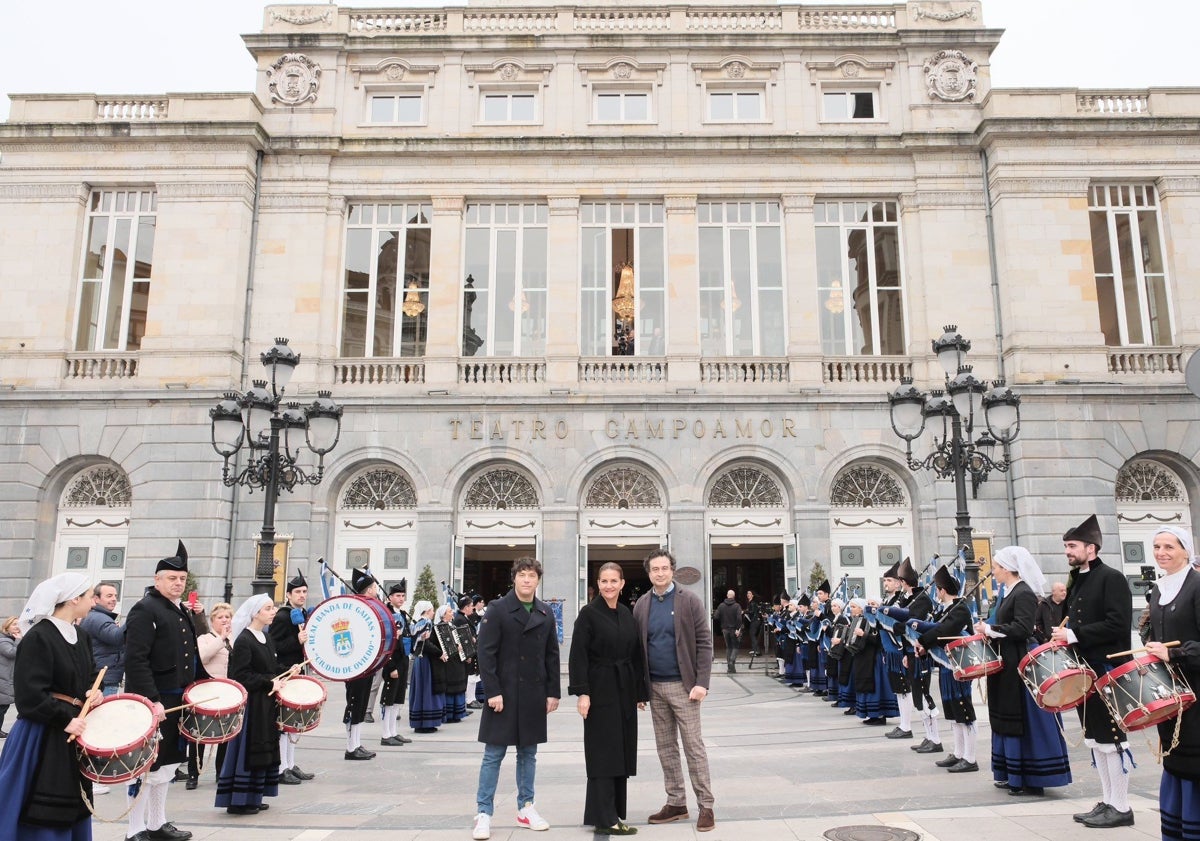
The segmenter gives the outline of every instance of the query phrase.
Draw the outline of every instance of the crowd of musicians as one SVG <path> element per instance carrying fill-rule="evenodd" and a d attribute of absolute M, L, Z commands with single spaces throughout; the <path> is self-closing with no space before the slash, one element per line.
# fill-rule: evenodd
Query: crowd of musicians
<path fill-rule="evenodd" d="M 1153 537 L 1153 551 L 1159 574 L 1140 622 L 1143 647 L 1130 649 L 1134 602 L 1124 574 L 1100 560 L 1101 532 L 1094 516 L 1063 534 L 1068 581 L 1050 586 L 1032 554 L 1017 546 L 995 552 L 991 574 L 997 593 L 986 616 L 974 615 L 981 601 L 946 564 L 919 571 L 906 559 L 885 572 L 883 599 L 864 599 L 824 581 L 811 594 L 779 595 L 771 609 L 748 593 L 744 611 L 731 595 L 718 611 L 732 672 L 743 638 L 757 657 L 764 642 L 774 646 L 779 681 L 828 703 L 829 713 L 853 717 L 953 774 L 969 774 L 990 763 L 994 785 L 1014 796 L 1036 796 L 1073 782 L 1062 716 L 1032 685 L 1025 665 L 1041 648 L 1062 650 L 1098 679 L 1074 706 L 1100 784 L 1101 800 L 1074 819 L 1089 829 L 1133 825 L 1128 786 L 1135 763 L 1129 740 L 1139 714 L 1159 710 L 1146 732 L 1159 736 L 1151 758 L 1161 760 L 1160 807 L 1163 839 L 1200 840 L 1200 707 L 1182 702 L 1200 682 L 1200 579 L 1191 532 L 1168 525 Z M 168 788 L 180 767 L 202 768 L 205 756 L 180 735 L 181 700 L 192 683 L 224 676 L 246 689 L 242 728 L 208 757 L 217 782 L 214 802 L 232 814 L 256 814 L 283 785 L 299 785 L 314 778 L 297 764 L 298 732 L 279 732 L 281 690 L 306 667 L 306 624 L 312 612 L 303 575 L 290 579 L 282 607 L 265 595 L 212 609 L 212 630 L 198 635 L 184 592 L 188 558 L 181 542 L 174 556 L 159 561 L 153 584 L 130 610 L 125 625 L 124 692 L 141 697 L 158 725 L 157 757 L 128 787 L 130 841 L 186 841 L 192 834 L 169 821 Z M 93 782 L 82 772 L 76 741 L 86 742 L 88 708 L 103 702 L 88 635 L 77 626 L 92 606 L 92 581 L 67 572 L 37 585 L 17 621 L 13 687 L 17 717 L 0 753 L 0 839 L 88 841 Z M 403 582 L 383 594 L 368 570 L 354 570 L 349 586 L 357 595 L 383 601 L 394 625 L 391 648 L 372 671 L 345 682 L 346 761 L 367 760 L 376 755 L 363 746 L 361 727 L 374 709 L 381 715 L 381 746 L 401 746 L 400 710 L 407 703 L 409 730 L 420 735 L 463 720 L 485 703 L 496 713 L 503 686 L 494 695 L 478 683 L 468 704 L 482 601 L 466 595 L 440 607 L 422 599 L 408 612 Z M 991 735 L 990 757 L 976 757 L 977 702 L 985 700 Z M 1156 679 L 1151 694 L 1123 708 L 1118 695 L 1141 692 L 1147 674 Z M 632 834 L 621 812 L 612 834 Z M 986 667 L 986 683 L 975 684 L 975 666 Z M 1117 677 L 1132 679 L 1135 689 L 1122 690 Z"/>

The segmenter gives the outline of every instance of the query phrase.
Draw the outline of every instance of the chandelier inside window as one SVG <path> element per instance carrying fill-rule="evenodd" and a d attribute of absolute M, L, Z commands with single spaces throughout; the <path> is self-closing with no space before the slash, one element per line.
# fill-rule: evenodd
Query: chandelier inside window
<path fill-rule="evenodd" d="M 844 310 L 844 299 L 840 281 L 834 281 L 831 285 L 829 295 L 824 305 L 828 311 L 835 314 L 841 314 Z"/>
<path fill-rule="evenodd" d="M 636 307 L 633 285 L 634 279 L 634 271 L 631 264 L 626 263 L 621 266 L 618 289 L 612 303 L 613 311 L 617 317 L 625 321 L 631 320 L 634 316 Z"/>
<path fill-rule="evenodd" d="M 422 314 L 426 309 L 423 303 L 420 299 L 420 290 L 415 280 L 411 280 L 407 287 L 407 292 L 402 307 L 403 314 L 408 317 L 414 318 Z"/>

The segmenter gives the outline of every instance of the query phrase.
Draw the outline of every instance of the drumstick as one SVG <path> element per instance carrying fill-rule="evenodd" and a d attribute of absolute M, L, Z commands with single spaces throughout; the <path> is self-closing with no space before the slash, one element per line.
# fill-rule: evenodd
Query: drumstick
<path fill-rule="evenodd" d="M 292 667 L 287 670 L 279 675 L 278 675 L 273 679 L 282 679 L 291 676 L 292 669 L 296 667 Z M 311 660 L 307 659 L 302 662 L 303 663 L 297 664 L 301 667 L 309 664 Z"/>
<path fill-rule="evenodd" d="M 1069 616 L 1065 616 L 1063 619 L 1056 627 L 1060 629 L 1065 627 L 1069 620 Z"/>
<path fill-rule="evenodd" d="M 208 703 L 219 700 L 215 695 L 214 697 L 207 699 L 185 703 L 172 708 L 164 709 L 164 715 L 187 708 Z"/>
<path fill-rule="evenodd" d="M 1142 647 L 1125 651 L 1113 653 L 1106 656 L 1109 660 L 1118 657 L 1136 654 L 1145 652 L 1149 649 Z M 1181 642 L 1179 640 L 1163 643 L 1164 647 L 1169 648 L 1180 646 Z"/>
<path fill-rule="evenodd" d="M 85 719 L 89 711 L 91 704 L 91 698 L 87 697 L 84 701 L 78 718 Z M 101 668 L 91 689 L 93 691 L 97 690 L 100 686 L 102 680 L 107 670 L 107 666 Z M 72 734 L 68 739 L 68 745 L 76 740 L 76 736 Z"/>

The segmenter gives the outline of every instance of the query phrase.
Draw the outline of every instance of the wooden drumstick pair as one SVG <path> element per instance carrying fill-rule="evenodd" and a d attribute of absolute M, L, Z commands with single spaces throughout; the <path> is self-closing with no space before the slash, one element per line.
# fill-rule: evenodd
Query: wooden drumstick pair
<path fill-rule="evenodd" d="M 90 696 L 85 698 L 79 714 L 77 717 L 81 719 L 86 719 L 92 703 L 92 699 Z M 93 692 L 99 689 L 103 678 L 107 670 L 107 666 L 101 668 L 90 690 Z M 76 736 L 72 733 L 67 740 L 68 744 L 72 743 L 76 740 Z"/>
<path fill-rule="evenodd" d="M 274 678 L 273 680 L 284 680 L 285 682 L 299 672 L 293 673 L 293 669 L 298 667 L 292 667 Z M 298 665 L 299 669 L 310 663 L 311 660 L 307 659 Z M 276 694 L 274 689 L 268 695 L 272 695 Z"/>
<path fill-rule="evenodd" d="M 1149 650 L 1145 646 L 1107 655 L 1107 659 L 1113 659 L 1119 657 L 1143 653 Z M 1164 647 L 1169 648 L 1177 647 L 1182 644 L 1180 640 L 1168 642 L 1163 643 Z"/>

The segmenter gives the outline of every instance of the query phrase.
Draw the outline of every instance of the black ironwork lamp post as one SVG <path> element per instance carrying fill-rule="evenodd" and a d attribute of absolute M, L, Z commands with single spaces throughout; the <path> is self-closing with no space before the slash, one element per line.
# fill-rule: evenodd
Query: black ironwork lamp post
<path fill-rule="evenodd" d="M 945 387 L 925 393 L 914 386 L 911 378 L 903 378 L 899 387 L 888 396 L 891 425 L 896 435 L 906 441 L 906 459 L 911 470 L 930 470 L 939 478 L 952 478 L 955 484 L 956 502 L 956 542 L 964 551 L 968 591 L 978 582 L 978 566 L 974 556 L 970 515 L 967 505 L 967 479 L 969 475 L 973 499 L 992 471 L 1005 472 L 1011 467 L 1010 446 L 1020 432 L 1020 399 L 1002 379 L 994 380 L 990 386 L 976 377 L 966 358 L 972 344 L 958 333 L 956 325 L 947 325 L 942 336 L 932 341 L 932 347 L 945 371 Z M 933 450 L 925 457 L 913 457 L 913 441 L 921 437 L 929 421 L 941 421 L 940 433 L 934 428 Z M 997 443 L 1003 448 L 999 459 L 993 455 Z M 973 441 L 977 424 L 982 429 Z"/>
<path fill-rule="evenodd" d="M 213 449 L 224 458 L 222 481 L 225 486 L 242 485 L 250 490 L 262 489 L 265 494 L 263 520 L 252 586 L 253 594 L 274 594 L 275 509 L 280 489 L 290 492 L 299 484 L 318 485 L 323 477 L 323 457 L 337 446 L 340 435 L 342 407 L 333 401 L 329 391 L 319 391 L 316 400 L 303 408 L 299 402 L 282 403 L 283 394 L 300 360 L 300 355 L 291 349 L 286 338 L 277 338 L 274 346 L 259 357 L 269 373 L 269 380 L 255 380 L 251 389 L 244 394 L 228 391 L 210 411 Z M 301 443 L 319 458 L 315 471 L 306 471 L 299 463 Z M 249 449 L 247 465 L 238 473 L 229 461 L 245 444 Z"/>

